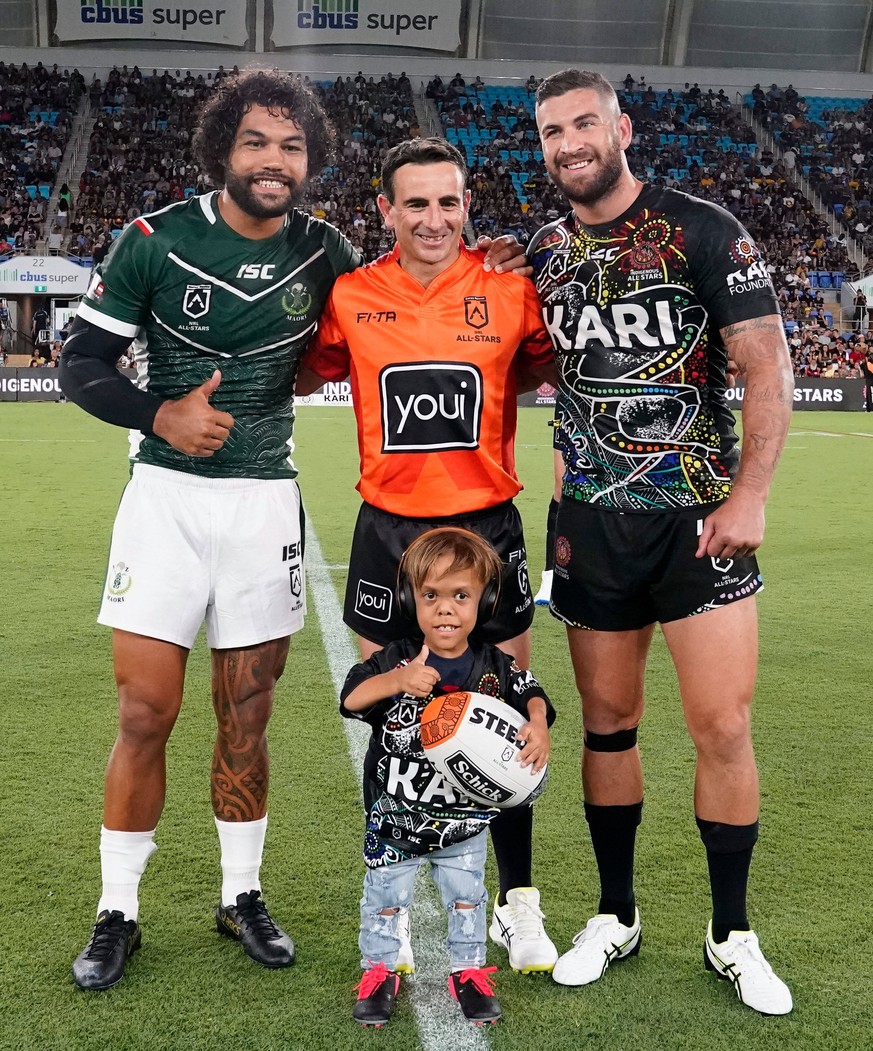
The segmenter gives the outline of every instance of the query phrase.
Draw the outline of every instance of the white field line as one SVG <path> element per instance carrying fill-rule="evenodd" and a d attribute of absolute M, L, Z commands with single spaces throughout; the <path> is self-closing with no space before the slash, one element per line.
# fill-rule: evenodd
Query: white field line
<path fill-rule="evenodd" d="M 415 977 L 404 979 L 416 1017 L 422 1051 L 488 1051 L 490 1045 L 482 1032 L 464 1019 L 447 986 L 449 960 L 445 945 L 446 915 L 430 878 L 420 878 L 417 883 L 411 928 L 416 967 Z M 340 719 L 337 709 L 339 693 L 348 671 L 360 659 L 351 634 L 342 621 L 342 609 L 317 537 L 307 515 L 306 528 L 306 574 L 322 636 L 336 697 L 333 716 Z M 363 761 L 369 735 L 368 724 L 343 718 L 350 757 L 360 784 Z M 348 904 L 352 908 L 358 903 L 356 898 Z M 357 952 L 356 947 L 350 946 L 350 953 Z M 352 1004 L 350 1000 L 348 1010 L 350 1015 Z"/>
<path fill-rule="evenodd" d="M 873 433 L 867 432 L 834 432 L 819 430 L 797 430 L 789 433 L 789 438 L 796 436 L 831 437 L 841 438 L 849 436 L 853 436 L 869 438 L 873 438 Z"/>

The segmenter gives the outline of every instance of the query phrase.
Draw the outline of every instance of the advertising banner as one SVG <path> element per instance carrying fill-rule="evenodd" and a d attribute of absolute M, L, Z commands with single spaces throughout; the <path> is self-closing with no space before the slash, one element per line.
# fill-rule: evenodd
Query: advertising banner
<path fill-rule="evenodd" d="M 836 380 L 832 379 L 812 379 L 796 378 L 793 400 L 793 409 L 800 410 L 863 411 L 864 406 L 864 383 L 859 379 Z M 518 400 L 519 407 L 555 406 L 555 390 L 548 385 L 544 385 L 537 390 L 521 395 Z M 736 413 L 741 411 L 745 384 L 739 379 L 735 386 L 727 390 L 727 403 Z"/>
<path fill-rule="evenodd" d="M 364 44 L 454 52 L 460 44 L 460 26 L 461 0 L 441 0 L 437 5 L 428 0 L 274 0 L 272 40 L 275 47 L 326 45 L 333 47 L 346 44 Z"/>
<path fill-rule="evenodd" d="M 84 294 L 87 290 L 90 278 L 90 268 L 80 266 L 61 256 L 35 256 L 13 255 L 0 265 L 0 295 L 5 296 L 28 294 L 50 295 L 59 298 L 73 298 Z"/>
<path fill-rule="evenodd" d="M 43 368 L 35 369 L 2 367 L 0 371 L 0 402 L 17 401 L 47 401 L 56 402 L 60 400 L 62 395 L 58 379 L 58 370 Z"/>
<path fill-rule="evenodd" d="M 311 394 L 295 397 L 295 408 L 314 406 L 318 407 L 329 406 L 335 406 L 352 407 L 353 403 L 351 391 L 351 384 L 347 381 L 328 383 Z"/>
<path fill-rule="evenodd" d="M 246 27 L 246 3 L 240 0 L 183 0 L 167 3 L 160 0 L 56 0 L 57 15 L 54 31 L 61 43 L 120 39 L 131 40 L 162 40 L 244 47 L 248 38 Z"/>
<path fill-rule="evenodd" d="M 798 379 L 794 394 L 794 410 L 864 411 L 864 386 L 862 380 Z M 62 397 L 56 369 L 0 368 L 0 401 L 58 401 Z M 350 382 L 343 381 L 336 383 L 327 383 L 312 394 L 295 398 L 295 408 L 318 407 L 353 407 Z M 517 398 L 519 407 L 555 407 L 554 388 L 544 385 L 539 390 L 526 393 Z M 745 385 L 739 380 L 735 387 L 728 391 L 728 404 L 738 413 L 741 409 Z M 124 369 L 123 373 L 133 380 L 136 370 Z"/>
<path fill-rule="evenodd" d="M 793 401 L 793 410 L 844 411 L 864 411 L 864 388 L 863 381 L 859 379 L 821 379 L 796 377 Z M 744 384 L 742 380 L 737 380 L 736 385 L 727 391 L 727 404 L 737 412 L 741 411 L 744 392 Z"/>

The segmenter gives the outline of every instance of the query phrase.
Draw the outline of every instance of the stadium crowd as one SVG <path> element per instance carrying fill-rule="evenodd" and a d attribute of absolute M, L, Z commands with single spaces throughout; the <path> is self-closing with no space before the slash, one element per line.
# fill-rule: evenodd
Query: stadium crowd
<path fill-rule="evenodd" d="M 83 90 L 84 78 L 79 71 L 60 70 L 56 64 L 50 70 L 40 62 L 34 66 L 0 63 L 0 254 L 32 250 L 45 233 L 46 207 L 70 133 L 75 114 L 76 101 Z"/>
<path fill-rule="evenodd" d="M 866 100 L 851 108 L 847 105 L 830 105 L 826 108 L 813 107 L 809 100 L 799 95 L 792 85 L 782 90 L 775 84 L 766 92 L 757 84 L 752 92 L 754 112 L 774 133 L 784 151 L 784 161 L 791 170 L 799 165 L 827 205 L 832 208 L 846 231 L 864 251 L 867 258 L 866 270 L 873 262 L 873 179 L 870 168 L 870 157 L 873 152 L 873 100 Z"/>
<path fill-rule="evenodd" d="M 317 82 L 311 85 L 319 96 L 337 132 L 336 160 L 309 189 L 308 205 L 313 214 L 330 222 L 344 233 L 367 260 L 372 259 L 390 249 L 392 240 L 383 226 L 376 204 L 382 160 L 391 146 L 420 133 L 410 80 L 403 71 L 397 78 L 390 73 L 377 79 L 367 78 L 360 72 L 354 77 L 339 77 L 332 83 Z"/>
<path fill-rule="evenodd" d="M 831 361 L 829 345 L 838 350 L 850 375 L 855 341 L 864 339 L 847 318 L 835 339 L 833 312 L 818 286 L 818 273 L 856 276 L 843 239 L 833 234 L 793 180 L 802 159 L 819 191 L 835 208 L 849 235 L 861 238 L 873 261 L 869 175 L 863 162 L 873 146 L 873 101 L 851 114 L 839 109 L 821 113 L 826 126 L 809 119 L 809 103 L 792 88 L 754 86 L 750 98 L 755 117 L 774 129 L 785 154 L 781 159 L 758 145 L 741 107 L 724 93 L 692 83 L 659 92 L 629 73 L 618 91 L 635 131 L 628 162 L 638 178 L 679 188 L 727 208 L 749 229 L 765 255 L 791 341 L 797 375 L 824 374 Z M 0 253 L 33 249 L 43 232 L 46 202 L 73 119 L 70 104 L 87 91 L 94 122 L 76 198 L 65 184 L 60 191 L 53 252 L 66 237 L 66 252 L 96 265 L 105 257 L 115 236 L 131 221 L 209 187 L 194 162 L 189 143 L 193 113 L 227 71 L 203 74 L 122 66 L 87 86 L 79 71 L 0 64 Z M 472 196 L 470 219 L 476 234 L 512 233 L 525 243 L 538 228 L 562 215 L 567 205 L 544 173 L 532 105 L 537 78 L 496 95 L 479 76 L 468 82 L 458 73 L 448 81 L 435 75 L 424 92 L 437 106 L 447 138 L 468 147 Z M 411 83 L 405 73 L 374 78 L 359 74 L 313 84 L 337 130 L 337 160 L 309 188 L 305 206 L 343 231 L 368 260 L 379 256 L 393 244 L 376 207 L 379 169 L 389 147 L 419 131 Z M 27 186 L 47 188 L 31 195 Z"/>

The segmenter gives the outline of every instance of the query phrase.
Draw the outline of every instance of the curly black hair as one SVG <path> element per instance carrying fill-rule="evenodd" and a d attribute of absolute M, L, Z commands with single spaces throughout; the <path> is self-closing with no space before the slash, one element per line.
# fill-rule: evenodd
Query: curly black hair
<path fill-rule="evenodd" d="M 241 119 L 254 106 L 261 106 L 294 122 L 302 129 L 306 137 L 309 179 L 318 175 L 332 158 L 335 139 L 335 132 L 315 94 L 295 75 L 274 69 L 247 68 L 224 79 L 202 106 L 198 114 L 193 140 L 195 155 L 206 174 L 218 185 L 224 182 L 226 166 Z"/>

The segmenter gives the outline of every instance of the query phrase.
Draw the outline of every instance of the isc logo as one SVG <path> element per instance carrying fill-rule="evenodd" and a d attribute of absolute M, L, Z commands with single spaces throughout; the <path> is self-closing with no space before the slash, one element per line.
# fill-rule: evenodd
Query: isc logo
<path fill-rule="evenodd" d="M 242 264 L 236 274 L 236 278 L 241 279 L 270 279 L 274 277 L 275 264 Z"/>
<path fill-rule="evenodd" d="M 422 452 L 478 448 L 482 406 L 482 374 L 475 365 L 445 362 L 399 364 L 387 367 L 380 372 L 380 386 L 382 418 L 382 452 Z"/>

